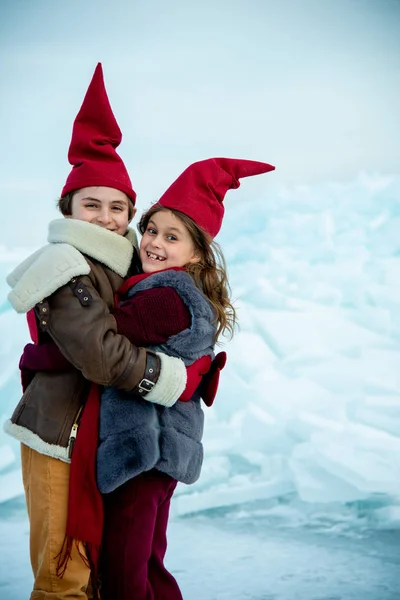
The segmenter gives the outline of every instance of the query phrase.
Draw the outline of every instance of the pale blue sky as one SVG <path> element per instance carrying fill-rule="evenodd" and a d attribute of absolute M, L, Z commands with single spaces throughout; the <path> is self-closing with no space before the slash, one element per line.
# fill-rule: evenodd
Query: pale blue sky
<path fill-rule="evenodd" d="M 8 246 L 43 243 L 48 221 L 57 215 L 53 205 L 70 169 L 66 159 L 72 124 L 97 61 L 102 61 L 109 97 L 124 136 L 120 150 L 138 194 L 139 207 L 146 208 L 190 162 L 211 156 L 222 155 L 261 160 L 275 164 L 278 170 L 263 180 L 263 187 L 355 179 L 359 172 L 400 173 L 400 0 L 208 0 L 192 2 L 181 0 L 92 0 L 57 3 L 52 0 L 4 0 L 0 4 L 0 125 L 1 129 L 0 170 L 7 228 L 2 230 L 2 242 Z"/>

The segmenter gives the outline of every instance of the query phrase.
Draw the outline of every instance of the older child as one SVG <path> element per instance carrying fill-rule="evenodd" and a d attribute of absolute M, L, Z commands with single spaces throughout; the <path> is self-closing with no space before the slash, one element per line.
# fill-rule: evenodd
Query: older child
<path fill-rule="evenodd" d="M 90 382 L 116 387 L 137 394 L 148 401 L 172 405 L 185 389 L 186 371 L 183 361 L 137 347 L 117 331 L 116 322 L 110 311 L 114 304 L 114 295 L 135 260 L 132 232 L 127 227 L 133 215 L 136 196 L 125 167 L 116 150 L 121 141 L 122 135 L 111 109 L 104 85 L 100 63 L 96 69 L 81 108 L 75 120 L 68 158 L 73 167 L 64 187 L 59 207 L 66 218 L 51 222 L 49 230 L 48 245 L 35 253 L 18 266 L 7 279 L 12 289 L 8 298 L 18 313 L 27 313 L 34 341 L 38 343 L 55 342 L 71 365 L 69 369 L 35 372 L 5 430 L 21 442 L 22 468 L 30 525 L 30 550 L 34 581 L 32 600 L 55 598 L 86 598 L 90 570 L 83 545 L 71 543 L 79 524 L 87 515 L 79 512 L 81 499 L 86 494 L 87 464 L 74 460 L 79 489 L 70 482 L 70 463 L 77 432 L 85 418 Z M 94 546 L 98 545 L 97 532 L 86 532 Z M 71 494 L 74 501 L 74 518 L 71 514 Z M 90 515 L 84 526 L 90 526 Z M 60 561 L 65 558 L 60 571 Z"/>
<path fill-rule="evenodd" d="M 225 362 L 221 352 L 207 390 L 198 389 L 189 401 L 166 408 L 133 399 L 129 393 L 108 387 L 102 395 L 100 414 L 100 442 L 97 459 L 98 486 L 104 494 L 105 514 L 103 537 L 104 568 L 103 577 L 103 600 L 181 600 L 182 596 L 176 581 L 163 565 L 167 544 L 166 533 L 170 502 L 178 481 L 191 484 L 199 478 L 203 457 L 202 439 L 203 427 L 203 414 L 200 401 L 202 395 L 210 405 L 215 394 L 220 370 Z M 133 342 L 183 359 L 187 365 L 206 354 L 213 356 L 214 345 L 219 335 L 226 330 L 232 334 L 235 321 L 235 312 L 230 301 L 223 257 L 213 239 L 220 229 L 224 210 L 223 201 L 226 191 L 239 186 L 239 178 L 266 172 L 275 168 L 264 163 L 218 157 L 193 164 L 177 179 L 156 204 L 140 218 L 139 230 L 142 234 L 140 252 L 143 274 L 131 277 L 124 284 L 125 299 L 115 313 L 120 330 Z"/>

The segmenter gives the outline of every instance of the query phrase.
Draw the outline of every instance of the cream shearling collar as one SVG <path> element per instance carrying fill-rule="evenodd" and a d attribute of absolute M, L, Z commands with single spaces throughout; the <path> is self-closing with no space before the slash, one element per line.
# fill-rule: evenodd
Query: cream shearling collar
<path fill-rule="evenodd" d="M 125 236 L 120 236 L 101 227 L 84 221 L 69 218 L 55 219 L 49 225 L 48 242 L 53 243 L 68 243 L 82 253 L 97 260 L 111 269 L 123 277 L 125 277 L 131 264 L 133 253 L 133 246 L 138 244 L 135 232 L 130 228 Z"/>
<path fill-rule="evenodd" d="M 134 230 L 129 230 L 125 236 L 120 236 L 95 225 L 74 219 L 58 219 L 50 223 L 48 239 L 50 243 L 36 251 L 16 267 L 7 277 L 7 282 L 12 289 L 8 296 L 9 301 L 16 311 L 20 313 L 26 313 L 39 302 L 67 283 L 74 277 L 86 275 L 91 271 L 85 256 L 95 259 L 107 266 L 122 277 L 126 277 L 133 255 L 133 247 L 137 242 Z"/>

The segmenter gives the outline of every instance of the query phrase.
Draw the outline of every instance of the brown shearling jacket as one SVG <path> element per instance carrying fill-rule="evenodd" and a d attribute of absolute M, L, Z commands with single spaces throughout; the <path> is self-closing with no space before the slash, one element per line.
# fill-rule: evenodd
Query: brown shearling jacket
<path fill-rule="evenodd" d="M 117 333 L 116 322 L 110 311 L 114 304 L 114 294 L 121 285 L 131 262 L 133 252 L 132 244 L 123 238 L 94 225 L 73 220 L 59 220 L 50 224 L 49 244 L 35 261 L 22 271 L 23 275 L 10 280 L 14 293 L 8 297 L 19 312 L 27 312 L 31 303 L 45 290 L 52 290 L 47 281 L 53 281 L 62 268 L 68 281 L 33 305 L 39 332 L 39 343 L 51 337 L 72 365 L 69 371 L 38 371 L 19 402 L 11 418 L 5 425 L 5 430 L 22 442 L 39 452 L 68 462 L 82 407 L 86 399 L 91 382 L 128 391 L 134 390 L 145 376 L 146 362 L 146 350 L 132 345 L 127 338 Z M 161 367 L 153 375 L 154 387 L 151 392 L 154 399 L 154 389 L 158 388 L 155 401 L 168 406 L 179 397 L 185 386 L 186 374 L 183 363 L 177 359 L 178 363 L 165 362 L 162 356 Z M 121 264 L 119 252 L 129 246 L 132 250 Z M 62 232 L 61 241 L 54 234 L 53 223 L 58 223 L 55 229 Z M 54 257 L 54 252 L 64 251 L 62 259 Z M 165 394 L 175 398 L 165 400 L 164 387 L 170 387 Z M 164 381 L 157 383 L 164 368 Z M 65 247 L 50 247 L 58 242 Z M 43 269 L 44 265 L 50 269 L 50 275 Z M 78 243 L 71 231 L 78 234 Z M 65 267 L 73 264 L 72 271 Z M 170 384 L 172 380 L 174 384 L 172 391 Z M 174 385 L 181 378 L 180 385 Z M 105 250 L 109 250 L 105 259 Z"/>

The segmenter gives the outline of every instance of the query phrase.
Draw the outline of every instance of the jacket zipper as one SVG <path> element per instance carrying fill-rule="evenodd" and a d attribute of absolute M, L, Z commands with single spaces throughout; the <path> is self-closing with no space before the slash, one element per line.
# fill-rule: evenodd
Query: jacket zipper
<path fill-rule="evenodd" d="M 75 418 L 75 420 L 72 426 L 68 442 L 68 455 L 69 459 L 71 459 L 73 451 L 74 446 L 76 441 L 77 434 L 79 426 L 79 420 L 83 409 L 82 405 Z"/>

